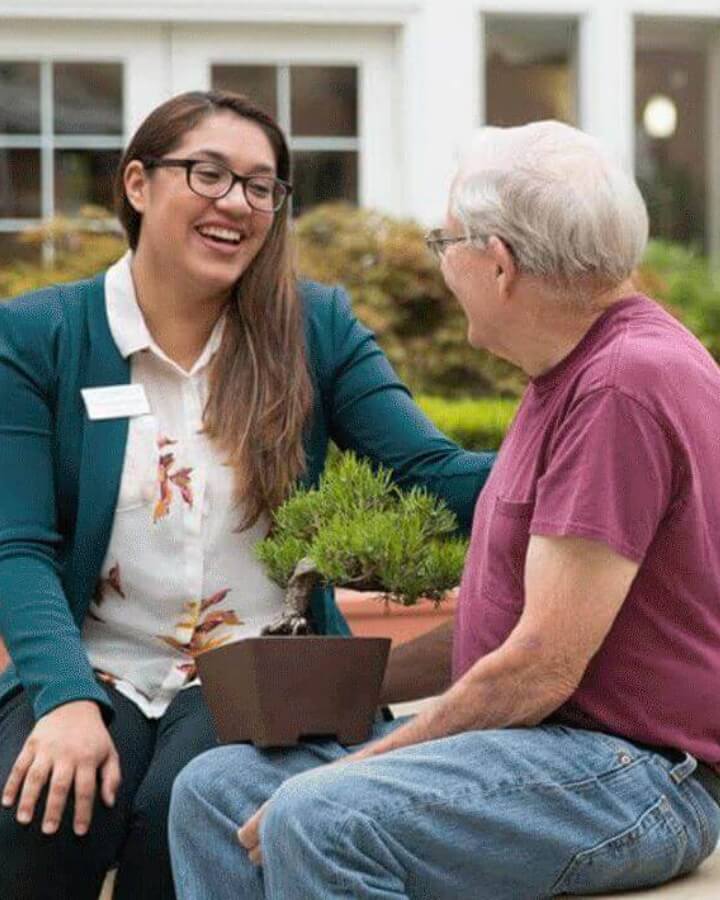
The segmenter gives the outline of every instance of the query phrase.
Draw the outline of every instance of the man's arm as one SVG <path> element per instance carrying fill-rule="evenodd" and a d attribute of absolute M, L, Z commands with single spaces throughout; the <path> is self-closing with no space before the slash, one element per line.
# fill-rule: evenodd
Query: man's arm
<path fill-rule="evenodd" d="M 571 537 L 556 538 L 532 536 L 530 541 L 525 566 L 525 607 L 518 624 L 502 646 L 479 661 L 445 693 L 409 723 L 336 763 L 346 764 L 403 747 L 467 731 L 538 724 L 567 700 L 577 687 L 586 668 L 613 624 L 638 570 L 638 564 L 619 555 L 600 542 Z M 409 699 L 411 671 L 420 676 L 423 644 L 439 646 L 442 628 L 410 644 L 404 652 L 413 664 L 404 683 L 399 674 L 402 646 L 393 653 L 393 666 L 384 686 L 384 702 Z M 266 803 L 239 828 L 238 840 L 247 849 L 252 863 L 261 864 L 260 829 Z M 425 666 L 432 668 L 430 659 L 425 657 Z M 402 683 L 408 691 L 399 691 Z"/>
<path fill-rule="evenodd" d="M 471 730 L 533 725 L 542 721 L 569 698 L 577 687 L 588 664 L 610 629 L 626 597 L 639 566 L 599 542 L 573 537 L 550 537 L 533 536 L 530 541 L 525 565 L 525 607 L 518 624 L 503 645 L 480 660 L 430 707 L 406 725 L 353 755 L 349 759 L 373 756 L 398 748 Z"/>
<path fill-rule="evenodd" d="M 407 702 L 437 695 L 445 691 L 451 684 L 451 664 L 453 623 L 449 622 L 413 640 L 398 646 L 391 651 L 381 693 L 381 705 Z"/>

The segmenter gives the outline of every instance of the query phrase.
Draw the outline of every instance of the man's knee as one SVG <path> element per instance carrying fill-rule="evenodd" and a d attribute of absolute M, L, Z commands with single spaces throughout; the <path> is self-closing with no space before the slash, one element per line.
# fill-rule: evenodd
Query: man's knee
<path fill-rule="evenodd" d="M 242 821 L 250 815 L 274 793 L 278 778 L 277 768 L 261 752 L 250 746 L 233 745 L 209 751 L 196 758 L 183 768 L 176 778 L 172 789 L 171 816 L 183 814 L 192 815 L 211 808 L 222 812 L 230 818 Z"/>
<path fill-rule="evenodd" d="M 264 814 L 261 826 L 261 841 L 265 852 L 271 853 L 273 848 L 285 852 L 293 845 L 310 840 L 319 846 L 336 836 L 342 822 L 352 811 L 352 807 L 342 802 L 338 803 L 333 800 L 331 786 L 328 781 L 335 782 L 329 770 L 319 769 L 292 777 L 281 785 L 274 794 Z"/>

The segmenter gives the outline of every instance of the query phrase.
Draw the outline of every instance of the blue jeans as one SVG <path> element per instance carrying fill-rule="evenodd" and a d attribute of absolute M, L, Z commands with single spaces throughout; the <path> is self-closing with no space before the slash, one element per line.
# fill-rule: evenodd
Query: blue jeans
<path fill-rule="evenodd" d="M 693 870 L 715 847 L 720 829 L 720 808 L 691 775 L 697 762 L 682 752 L 674 762 L 613 736 L 554 725 L 531 728 L 471 732 L 407 748 L 346 766 L 323 766 L 349 752 L 333 741 L 308 743 L 291 750 L 260 751 L 246 745 L 225 746 L 201 755 L 189 764 L 174 783 L 170 816 L 170 847 L 177 894 L 181 900 L 263 899 L 300 900 L 416 898 L 420 900 L 524 900 L 652 886 Z M 236 829 L 271 795 L 261 830 L 264 868 L 254 868 L 236 838 Z M 401 724 L 394 722 L 375 726 L 374 739 Z"/>

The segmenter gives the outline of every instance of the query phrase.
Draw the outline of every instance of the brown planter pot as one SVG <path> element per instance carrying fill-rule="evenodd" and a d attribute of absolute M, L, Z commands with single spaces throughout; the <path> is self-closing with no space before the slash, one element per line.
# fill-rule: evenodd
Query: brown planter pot
<path fill-rule="evenodd" d="M 205 696 L 221 743 L 248 741 L 260 747 L 296 745 L 303 736 L 334 736 L 342 744 L 360 743 L 368 738 L 376 710 L 391 641 L 381 638 L 352 638 L 321 636 L 283 637 L 272 636 L 245 639 L 198 655 L 197 664 Z"/>
<path fill-rule="evenodd" d="M 413 606 L 405 606 L 385 600 L 381 594 L 338 589 L 336 593 L 336 601 L 347 621 L 353 635 L 368 637 L 390 637 L 394 646 L 416 638 L 454 618 L 457 595 L 457 591 L 450 592 L 437 607 L 432 601 L 422 600 Z"/>

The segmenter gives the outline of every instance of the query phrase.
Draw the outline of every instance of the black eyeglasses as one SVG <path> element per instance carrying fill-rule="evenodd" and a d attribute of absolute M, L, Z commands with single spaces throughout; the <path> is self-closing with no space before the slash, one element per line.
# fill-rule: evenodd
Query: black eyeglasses
<path fill-rule="evenodd" d="M 487 235 L 471 232 L 469 234 L 461 236 L 452 236 L 448 235 L 439 227 L 428 232 L 425 236 L 425 241 L 426 245 L 432 252 L 437 260 L 440 261 L 448 247 L 460 243 L 472 241 L 476 241 L 485 244 L 494 235 Z M 512 246 L 502 238 L 499 238 L 513 256 L 515 255 Z"/>
<path fill-rule="evenodd" d="M 196 194 L 208 199 L 220 199 L 230 193 L 236 183 L 240 182 L 247 203 L 254 210 L 268 213 L 277 212 L 282 206 L 292 190 L 292 186 L 287 182 L 272 176 L 260 175 L 241 176 L 222 164 L 206 160 L 162 158 L 144 158 L 140 160 L 146 169 L 173 167 L 184 168 L 188 187 Z"/>

